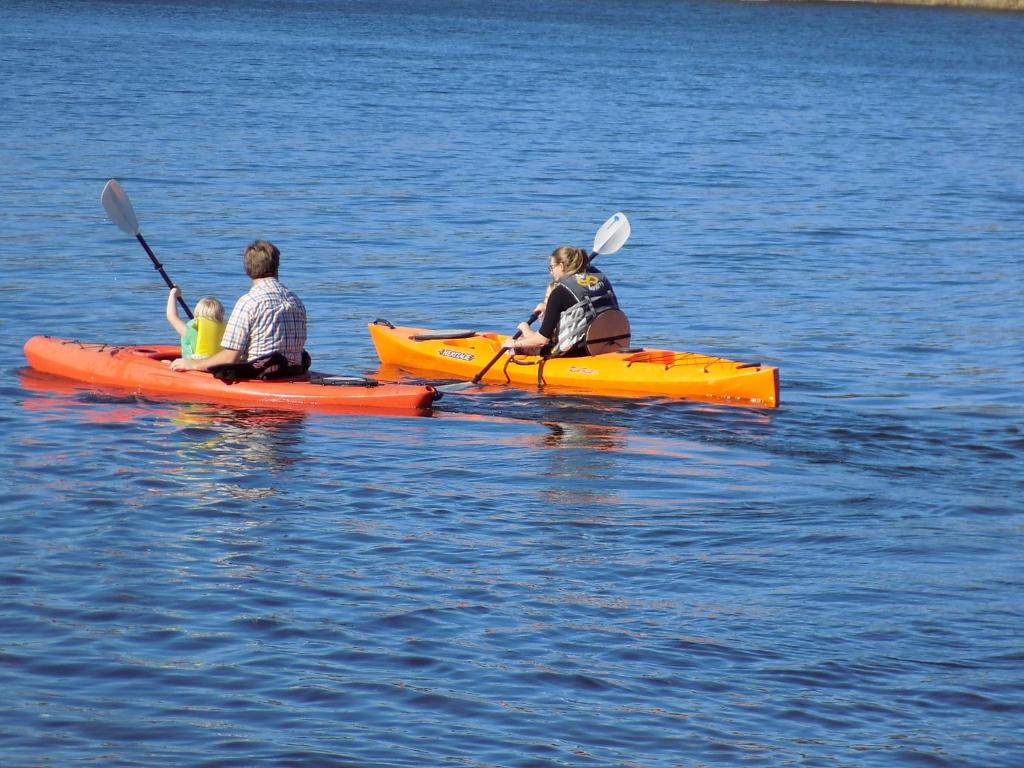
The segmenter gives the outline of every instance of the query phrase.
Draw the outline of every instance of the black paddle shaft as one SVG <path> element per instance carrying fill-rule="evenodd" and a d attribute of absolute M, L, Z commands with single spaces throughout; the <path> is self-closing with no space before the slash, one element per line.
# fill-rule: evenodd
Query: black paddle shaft
<path fill-rule="evenodd" d="M 169 289 L 173 289 L 175 287 L 161 264 L 158 260 L 141 233 L 137 233 L 136 237 L 144 249 L 151 260 L 154 266 L 158 271 Z M 193 319 L 194 315 L 180 294 L 177 298 L 178 302 L 189 319 Z"/>
<path fill-rule="evenodd" d="M 472 380 L 472 384 L 478 384 L 483 377 L 505 352 L 505 348 L 501 348 L 498 352 L 479 373 L 474 376 Z M 532 324 L 537 318 L 540 313 L 533 312 L 527 321 L 527 325 Z M 522 331 L 518 329 L 512 336 L 513 340 L 517 339 L 522 335 Z"/>

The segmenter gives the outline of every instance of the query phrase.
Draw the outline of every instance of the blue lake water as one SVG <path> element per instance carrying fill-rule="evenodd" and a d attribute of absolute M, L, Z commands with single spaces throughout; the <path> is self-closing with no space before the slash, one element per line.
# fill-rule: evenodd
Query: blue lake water
<path fill-rule="evenodd" d="M 0 765 L 1017 766 L 1024 751 L 1024 474 L 1024 141 L 1024 15 L 927 8 L 644 0 L 448 2 L 7 0 L 0 14 L 0 459 Z M 783 407 L 770 411 L 667 401 L 556 397 L 515 389 L 444 398 L 431 418 L 299 415 L 154 401 L 80 389 L 27 374 L 20 344 L 37 333 L 113 342 L 174 341 L 163 315 L 166 290 L 140 247 L 105 219 L 98 194 L 112 176 L 129 192 L 146 237 L 190 302 L 210 291 L 229 304 L 246 288 L 240 252 L 256 236 L 281 246 L 283 281 L 303 296 L 311 317 L 309 346 L 320 370 L 372 375 L 378 364 L 364 324 L 380 316 L 405 325 L 511 330 L 539 300 L 553 246 L 590 243 L 599 224 L 621 209 L 633 224 L 629 243 L 602 263 L 630 314 L 636 345 L 708 352 L 780 366 Z"/>

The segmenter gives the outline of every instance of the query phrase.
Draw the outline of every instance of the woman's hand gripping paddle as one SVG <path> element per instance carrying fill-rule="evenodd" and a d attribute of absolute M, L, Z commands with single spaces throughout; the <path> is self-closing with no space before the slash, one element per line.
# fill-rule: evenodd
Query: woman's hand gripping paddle
<path fill-rule="evenodd" d="M 151 260 L 154 266 L 160 273 L 169 289 L 174 288 L 174 284 L 170 279 L 162 265 L 157 259 L 139 229 L 138 221 L 130 201 L 119 183 L 112 179 L 106 183 L 101 194 L 101 203 L 111 221 L 120 229 L 138 240 Z M 193 313 L 180 295 L 176 298 L 189 319 L 193 319 Z"/>
<path fill-rule="evenodd" d="M 593 249 L 589 257 L 590 262 L 600 254 L 609 255 L 616 252 L 624 245 L 630 234 L 631 230 L 629 222 L 624 213 L 620 212 L 614 214 L 600 227 L 595 236 Z M 471 381 L 439 386 L 437 390 L 444 393 L 460 392 L 478 386 L 483 377 L 507 350 L 503 347 L 496 354 Z M 540 314 L 536 311 L 526 321 L 526 325 L 531 325 Z M 512 340 L 518 339 L 522 334 L 522 330 L 518 330 L 512 335 Z"/>

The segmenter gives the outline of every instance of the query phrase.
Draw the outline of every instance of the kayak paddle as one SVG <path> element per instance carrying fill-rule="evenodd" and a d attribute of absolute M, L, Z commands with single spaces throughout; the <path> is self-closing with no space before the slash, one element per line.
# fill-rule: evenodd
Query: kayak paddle
<path fill-rule="evenodd" d="M 630 234 L 631 230 L 629 222 L 624 213 L 620 212 L 614 214 L 600 227 L 595 236 L 593 249 L 588 258 L 588 262 L 602 254 L 609 255 L 616 252 L 624 245 Z M 478 386 L 482 378 L 507 350 L 503 347 L 495 355 L 470 382 L 461 382 L 437 387 L 438 391 L 447 393 L 463 391 L 472 387 Z M 531 325 L 540 314 L 536 311 L 526 321 L 526 325 Z M 522 335 L 522 331 L 517 329 L 511 339 L 516 340 Z"/>
<path fill-rule="evenodd" d="M 174 288 L 174 284 L 170 279 L 162 265 L 157 259 L 139 229 L 138 221 L 130 201 L 117 180 L 111 179 L 106 183 L 101 194 L 101 203 L 111 221 L 120 229 L 138 240 L 161 275 L 169 289 Z M 180 294 L 177 299 L 189 319 L 193 319 L 194 315 Z"/>

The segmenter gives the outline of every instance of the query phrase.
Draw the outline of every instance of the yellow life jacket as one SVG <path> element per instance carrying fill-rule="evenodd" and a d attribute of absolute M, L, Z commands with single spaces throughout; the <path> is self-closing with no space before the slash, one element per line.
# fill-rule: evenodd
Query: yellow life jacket
<path fill-rule="evenodd" d="M 221 342 L 226 325 L 206 318 L 195 318 L 187 323 L 188 330 L 181 340 L 182 357 L 188 359 L 199 359 L 209 357 L 221 349 Z"/>

